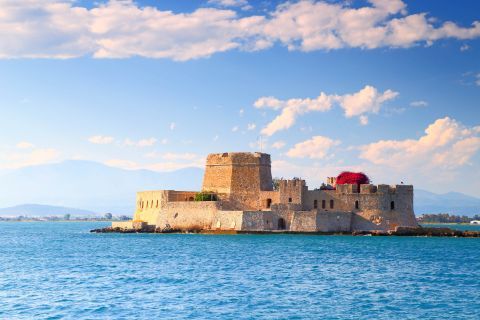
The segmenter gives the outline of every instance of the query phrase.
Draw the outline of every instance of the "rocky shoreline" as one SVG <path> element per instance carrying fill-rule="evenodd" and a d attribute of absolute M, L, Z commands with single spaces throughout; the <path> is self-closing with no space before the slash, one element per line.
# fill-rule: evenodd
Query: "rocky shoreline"
<path fill-rule="evenodd" d="M 480 231 L 456 230 L 448 228 L 419 227 L 415 228 L 411 227 L 399 227 L 391 231 L 364 231 L 342 232 L 303 232 L 281 231 L 262 231 L 210 230 L 177 230 L 169 228 L 156 228 L 149 226 L 140 228 L 132 229 L 115 228 L 109 227 L 91 230 L 92 233 L 157 233 L 161 234 L 174 233 L 190 233 L 213 234 L 292 234 L 315 235 L 341 235 L 364 236 L 399 236 L 422 237 L 452 237 L 475 238 L 480 238 Z"/>

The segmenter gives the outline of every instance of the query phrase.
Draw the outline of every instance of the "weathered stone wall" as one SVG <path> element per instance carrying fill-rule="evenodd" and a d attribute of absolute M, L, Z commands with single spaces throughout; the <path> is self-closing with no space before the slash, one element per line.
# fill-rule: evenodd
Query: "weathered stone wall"
<path fill-rule="evenodd" d="M 288 203 L 301 204 L 304 202 L 304 195 L 308 189 L 304 180 L 296 179 L 292 180 L 280 180 L 279 185 L 279 203 L 284 203 L 284 204 Z"/>
<path fill-rule="evenodd" d="M 338 185 L 336 191 L 324 190 L 320 190 L 308 191 L 303 206 L 304 210 L 310 210 L 314 208 L 316 199 L 317 203 L 317 209 L 325 212 L 329 211 L 352 212 L 355 214 L 352 218 L 352 230 L 392 230 L 399 226 L 417 226 L 413 210 L 413 186 L 399 185 L 393 187 L 386 185 L 372 186 L 374 185 L 361 185 L 359 189 L 357 185 Z M 333 209 L 330 205 L 330 201 L 333 201 Z M 323 201 L 325 201 L 325 208 L 323 208 Z"/>
<path fill-rule="evenodd" d="M 212 154 L 208 155 L 202 190 L 206 192 L 213 192 L 221 194 L 220 199 L 229 203 L 229 207 L 233 210 L 257 210 L 263 207 L 262 200 L 260 196 L 261 191 L 273 191 L 273 186 L 271 172 L 271 163 L 269 155 L 261 153 L 225 153 L 221 154 Z"/>
<path fill-rule="evenodd" d="M 156 213 L 157 218 L 155 222 L 156 226 L 161 229 L 165 228 L 169 228 L 181 230 L 207 230 L 212 229 L 212 223 L 217 212 L 221 207 L 221 203 L 214 201 L 203 201 L 201 202 L 172 202 L 167 204 L 161 211 Z"/>

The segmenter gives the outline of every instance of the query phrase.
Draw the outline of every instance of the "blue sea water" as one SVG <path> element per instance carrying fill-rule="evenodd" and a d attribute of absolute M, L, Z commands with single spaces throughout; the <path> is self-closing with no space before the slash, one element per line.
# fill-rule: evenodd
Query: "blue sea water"
<path fill-rule="evenodd" d="M 218 319 L 480 319 L 480 239 L 450 238 L 320 236 L 290 235 L 104 234 L 90 234 L 89 229 L 105 226 L 105 223 L 0 223 L 0 319 L 183 319 L 187 318 Z"/>

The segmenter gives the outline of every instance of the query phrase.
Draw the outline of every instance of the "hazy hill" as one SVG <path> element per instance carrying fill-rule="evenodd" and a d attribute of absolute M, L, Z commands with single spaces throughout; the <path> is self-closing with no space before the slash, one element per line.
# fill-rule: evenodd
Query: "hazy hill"
<path fill-rule="evenodd" d="M 480 214 L 480 199 L 457 192 L 451 192 L 443 194 L 437 194 L 427 191 L 419 189 L 415 189 L 415 213 L 418 215 L 424 213 L 446 213 L 471 216 L 476 214 Z"/>
<path fill-rule="evenodd" d="M 65 214 L 69 214 L 73 216 L 94 216 L 98 215 L 91 211 L 79 209 L 65 207 L 44 205 L 32 204 L 24 204 L 26 205 L 21 205 L 5 208 L 0 209 L 0 216 L 5 217 L 9 216 L 12 217 L 22 216 L 33 217 L 61 216 L 64 216 Z"/>
<path fill-rule="evenodd" d="M 196 168 L 184 169 L 166 173 L 161 173 L 145 170 L 137 170 L 133 171 L 110 167 L 99 163 L 87 161 L 66 161 L 57 164 L 29 167 L 0 173 L 0 208 L 16 206 L 20 204 L 33 203 L 73 208 L 81 208 L 87 212 L 122 214 L 130 215 L 134 212 L 135 193 L 140 190 L 172 189 L 183 190 L 200 190 L 203 176 L 203 170 Z M 443 194 L 437 194 L 415 188 L 415 211 L 417 215 L 424 213 L 444 213 L 472 215 L 480 213 L 480 199 L 455 192 Z"/>
<path fill-rule="evenodd" d="M 135 202 L 135 193 L 140 190 L 170 189 L 189 190 L 200 190 L 203 176 L 203 170 L 196 168 L 184 169 L 166 173 L 161 173 L 145 170 L 126 170 L 110 167 L 99 163 L 87 161 L 66 161 L 56 164 L 28 167 L 10 171 L 0 175 L 0 207 L 8 207 L 28 203 L 35 203 L 68 207 L 81 208 L 96 212 L 111 212 L 115 214 L 133 214 Z"/>

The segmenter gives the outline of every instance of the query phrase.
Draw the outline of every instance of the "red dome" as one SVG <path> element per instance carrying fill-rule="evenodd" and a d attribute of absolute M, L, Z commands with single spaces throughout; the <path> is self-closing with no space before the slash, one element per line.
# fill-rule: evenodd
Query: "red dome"
<path fill-rule="evenodd" d="M 358 184 L 356 185 L 365 184 L 369 184 L 370 182 L 370 178 L 369 180 L 368 176 L 361 172 L 355 173 L 357 172 L 342 172 L 337 178 L 336 183 L 337 185 L 346 184 Z"/>

